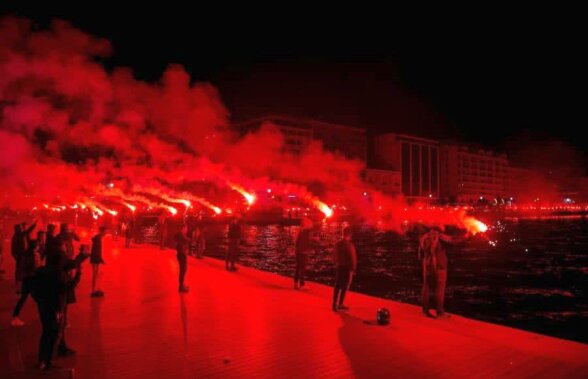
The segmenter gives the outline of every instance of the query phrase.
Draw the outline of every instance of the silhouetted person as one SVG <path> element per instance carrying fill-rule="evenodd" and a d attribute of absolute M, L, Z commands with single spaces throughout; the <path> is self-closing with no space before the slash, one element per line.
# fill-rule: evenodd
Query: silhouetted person
<path fill-rule="evenodd" d="M 188 228 L 185 224 L 179 233 L 177 233 L 175 238 L 176 242 L 177 258 L 179 265 L 179 292 L 188 292 L 189 288 L 185 286 L 184 281 L 187 270 L 187 258 L 189 249 L 190 241 L 187 234 L 188 232 Z"/>
<path fill-rule="evenodd" d="M 134 231 L 135 226 L 134 217 L 130 216 L 126 221 L 125 224 L 125 247 L 128 248 L 131 246 L 132 239 Z"/>
<path fill-rule="evenodd" d="M 197 258 L 202 260 L 204 253 L 206 246 L 205 238 L 199 227 L 196 227 L 193 231 L 191 237 L 191 253 Z"/>
<path fill-rule="evenodd" d="M 46 258 L 46 232 L 44 231 L 38 231 L 36 240 L 37 244 L 37 251 L 42 262 L 44 262 Z"/>
<path fill-rule="evenodd" d="M 31 239 L 30 234 L 35 227 L 36 226 L 36 222 L 32 224 L 28 229 L 26 226 L 26 222 L 14 226 L 14 233 L 11 242 L 11 254 L 15 260 L 15 282 L 17 289 L 17 293 L 20 293 L 22 279 L 22 264 L 21 259 L 27 249 L 28 244 Z"/>
<path fill-rule="evenodd" d="M 430 291 L 434 292 L 436 310 L 436 318 L 446 318 L 450 317 L 444 310 L 444 300 L 447 277 L 447 259 L 446 250 L 449 244 L 455 243 L 461 240 L 450 236 L 441 232 L 438 228 L 434 228 L 422 235 L 419 241 L 418 255 L 421 261 L 423 281 L 422 286 L 421 297 L 423 314 L 428 317 L 435 317 L 429 312 Z"/>
<path fill-rule="evenodd" d="M 104 295 L 104 292 L 97 287 L 100 268 L 100 265 L 105 264 L 102 255 L 102 246 L 103 239 L 106 233 L 106 227 L 101 226 L 98 233 L 92 238 L 91 254 L 90 258 L 90 262 L 92 266 L 92 288 L 91 297 L 100 297 Z"/>
<path fill-rule="evenodd" d="M 343 232 L 343 238 L 336 243 L 334 250 L 334 255 L 336 270 L 335 282 L 332 307 L 333 311 L 344 310 L 350 309 L 344 304 L 345 295 L 351 280 L 353 273 L 355 273 L 357 268 L 357 260 L 355 247 L 351 241 L 352 231 L 350 227 L 346 227 Z"/>
<path fill-rule="evenodd" d="M 57 238 L 55 232 L 56 226 L 53 224 L 48 224 L 45 239 L 45 265 L 54 265 L 57 258 L 59 258 L 59 251 L 57 247 Z"/>
<path fill-rule="evenodd" d="M 312 251 L 313 247 L 312 227 L 312 223 L 310 219 L 304 218 L 296 240 L 295 253 L 296 264 L 294 278 L 294 288 L 297 289 L 305 287 L 305 275 L 308 256 Z"/>
<path fill-rule="evenodd" d="M 89 256 L 86 245 L 80 245 L 80 252 L 75 259 L 68 258 L 66 250 L 67 246 L 62 240 L 58 240 L 58 249 L 63 252 L 59 255 L 65 259 L 60 259 L 59 264 L 58 276 L 59 282 L 59 312 L 62 316 L 59 321 L 59 330 L 57 346 L 57 354 L 60 356 L 69 356 L 75 354 L 75 350 L 71 349 L 67 344 L 65 338 L 65 332 L 68 322 L 68 310 L 71 304 L 76 303 L 76 298 L 75 289 L 80 281 L 82 272 L 81 267 L 82 258 Z"/>
<path fill-rule="evenodd" d="M 49 370 L 52 366 L 52 359 L 54 350 L 58 337 L 59 325 L 62 315 L 59 310 L 59 282 L 58 265 L 50 265 L 39 268 L 36 272 L 33 278 L 33 285 L 31 294 L 37 305 L 42 329 L 39 345 L 38 359 L 39 367 L 43 370 Z"/>
<path fill-rule="evenodd" d="M 59 239 L 63 242 L 65 250 L 66 256 L 67 258 L 72 259 L 74 254 L 74 249 L 73 242 L 74 240 L 78 242 L 81 240 L 74 232 L 69 229 L 69 225 L 66 223 L 62 223 L 60 226 L 60 232 L 57 237 Z"/>
<path fill-rule="evenodd" d="M 236 271 L 236 267 L 235 265 L 239 252 L 240 244 L 242 236 L 242 232 L 240 223 L 238 217 L 233 217 L 229 225 L 228 230 L 228 243 L 229 243 L 225 261 L 226 265 L 226 269 L 230 271 Z"/>
<path fill-rule="evenodd" d="M 21 292 L 20 291 L 20 282 L 19 278 L 20 264 L 20 260 L 26 249 L 26 244 L 25 242 L 21 224 L 14 225 L 14 230 L 13 235 L 11 241 L 11 254 L 15 262 L 15 270 L 14 277 L 15 283 L 17 287 L 17 293 Z"/>
<path fill-rule="evenodd" d="M 20 273 L 22 280 L 20 293 L 20 297 L 13 311 L 13 318 L 11 322 L 11 326 L 21 326 L 25 323 L 19 318 L 20 312 L 26 301 L 33 287 L 33 278 L 36 270 L 40 265 L 40 257 L 37 249 L 38 245 L 36 240 L 32 240 L 28 242 L 26 251 L 20 258 L 21 262 L 20 267 L 21 272 Z"/>

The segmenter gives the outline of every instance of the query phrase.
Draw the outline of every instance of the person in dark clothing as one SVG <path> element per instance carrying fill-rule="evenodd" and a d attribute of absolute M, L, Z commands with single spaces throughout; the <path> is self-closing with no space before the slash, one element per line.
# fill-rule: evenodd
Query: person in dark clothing
<path fill-rule="evenodd" d="M 185 286 L 184 281 L 187 270 L 187 260 L 190 242 L 190 240 L 187 235 L 188 231 L 188 227 L 184 225 L 179 233 L 177 233 L 175 237 L 177 254 L 177 258 L 179 265 L 179 292 L 189 292 L 189 287 Z"/>
<path fill-rule="evenodd" d="M 60 232 L 57 237 L 64 243 L 66 256 L 68 259 L 72 259 L 74 254 L 74 249 L 73 242 L 74 240 L 78 242 L 81 240 L 74 232 L 70 231 L 68 223 L 62 223 L 60 227 Z"/>
<path fill-rule="evenodd" d="M 59 329 L 59 321 L 62 316 L 59 312 L 59 286 L 58 273 L 55 266 L 43 266 L 37 270 L 33 278 L 32 290 L 31 294 L 36 303 L 40 318 L 42 329 L 39 345 L 38 360 L 40 368 L 44 371 L 48 370 L 52 368 L 52 359 L 55 345 L 57 341 Z"/>
<path fill-rule="evenodd" d="M 92 239 L 92 246 L 91 251 L 90 262 L 92 266 L 92 290 L 91 297 L 102 297 L 105 293 L 101 290 L 97 289 L 98 278 L 99 274 L 100 265 L 105 263 L 102 257 L 102 240 L 106 233 L 106 227 L 101 226 L 98 233 Z"/>
<path fill-rule="evenodd" d="M 20 293 L 22 278 L 22 264 L 21 259 L 27 249 L 28 244 L 31 240 L 30 234 L 36 226 L 36 221 L 28 228 L 26 226 L 26 222 L 14 226 L 14 234 L 11 241 L 11 253 L 15 261 L 15 283 L 17 287 L 17 293 Z"/>
<path fill-rule="evenodd" d="M 239 252 L 240 242 L 241 244 L 242 232 L 240 222 L 238 218 L 234 217 L 229 225 L 228 230 L 228 241 L 229 243 L 227 253 L 225 258 L 226 270 L 231 271 L 236 271 L 237 269 L 235 265 Z"/>
<path fill-rule="evenodd" d="M 44 262 L 46 258 L 46 232 L 44 231 L 38 231 L 36 240 L 37 244 L 37 250 L 39 254 L 39 258 L 40 258 L 42 262 Z"/>
<path fill-rule="evenodd" d="M 36 239 L 28 242 L 27 250 L 25 252 L 21 257 L 21 268 L 22 282 L 20 294 L 20 297 L 13 311 L 13 318 L 11 322 L 11 326 L 21 326 L 25 323 L 19 318 L 20 312 L 32 289 L 33 279 L 36 270 L 40 265 L 40 257 L 37 249 L 38 245 Z"/>
<path fill-rule="evenodd" d="M 68 258 L 66 252 L 67 246 L 62 240 L 58 240 L 57 247 L 61 252 L 58 267 L 59 293 L 59 312 L 62 316 L 59 320 L 59 331 L 57 347 L 57 354 L 60 356 L 67 356 L 75 354 L 76 351 L 67 346 L 65 339 L 65 332 L 68 321 L 68 309 L 70 305 L 76 302 L 75 290 L 81 279 L 81 266 L 82 258 L 89 256 L 87 249 L 87 245 L 81 245 L 79 255 L 74 259 Z"/>
<path fill-rule="evenodd" d="M 296 240 L 295 253 L 296 264 L 294 278 L 294 289 L 302 289 L 305 285 L 305 274 L 308 255 L 313 250 L 312 223 L 311 219 L 304 218 Z"/>
<path fill-rule="evenodd" d="M 57 246 L 57 238 L 55 234 L 55 230 L 56 228 L 54 224 L 48 224 L 45 239 L 45 265 L 56 265 L 55 260 L 59 258 L 59 251 L 56 246 Z"/>
<path fill-rule="evenodd" d="M 129 217 L 125 224 L 126 225 L 125 232 L 125 246 L 126 248 L 130 248 L 135 227 L 134 217 L 130 216 L 132 217 Z"/>
<path fill-rule="evenodd" d="M 20 260 L 26 249 L 26 245 L 23 236 L 21 224 L 15 224 L 14 227 L 14 232 L 11 241 L 11 254 L 15 261 L 15 283 L 17 287 L 17 294 L 20 290 L 19 279 L 20 264 Z"/>
<path fill-rule="evenodd" d="M 355 247 L 351 241 L 352 231 L 350 227 L 346 227 L 343 232 L 343 238 L 336 243 L 334 251 L 334 257 L 336 268 L 336 273 L 334 290 L 332 307 L 332 311 L 345 310 L 349 309 L 344 303 L 346 292 L 350 284 L 352 276 L 356 271 L 357 267 L 357 260 Z"/>
<path fill-rule="evenodd" d="M 206 242 L 204 236 L 199 227 L 195 227 L 195 228 L 191 234 L 191 245 L 190 249 L 192 255 L 198 259 L 203 259 L 204 252 L 206 247 Z"/>
<path fill-rule="evenodd" d="M 427 317 L 443 319 L 451 317 L 444 311 L 444 300 L 447 277 L 447 257 L 446 250 L 449 245 L 461 241 L 461 238 L 454 238 L 442 232 L 437 228 L 433 228 L 422 236 L 419 241 L 418 255 L 421 262 L 423 278 L 421 296 L 423 314 Z M 431 290 L 434 294 L 436 310 L 436 315 L 430 314 L 429 307 L 430 296 Z"/>

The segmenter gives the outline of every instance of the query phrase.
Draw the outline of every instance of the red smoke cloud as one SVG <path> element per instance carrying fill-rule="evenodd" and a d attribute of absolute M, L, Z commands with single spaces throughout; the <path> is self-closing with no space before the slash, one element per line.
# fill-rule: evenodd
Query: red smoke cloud
<path fill-rule="evenodd" d="M 195 83 L 180 65 L 170 65 L 155 84 L 135 79 L 130 69 L 120 67 L 108 72 L 96 60 L 110 56 L 113 48 L 108 41 L 88 35 L 63 21 L 54 21 L 48 30 L 33 31 L 29 20 L 8 17 L 0 19 L 0 176 L 3 191 L 0 206 L 31 208 L 40 204 L 56 202 L 71 204 L 94 195 L 119 199 L 120 206 L 131 208 L 133 200 L 169 209 L 172 199 L 186 199 L 215 211 L 218 205 L 201 193 L 185 194 L 187 182 L 207 181 L 220 188 L 228 188 L 230 183 L 237 183 L 244 188 L 258 190 L 270 187 L 285 195 L 292 194 L 328 214 L 327 204 L 344 204 L 365 219 L 371 221 L 380 220 L 389 228 L 400 230 L 404 221 L 447 222 L 460 224 L 460 216 L 453 214 L 408 212 L 402 199 L 392 199 L 369 188 L 361 179 L 362 162 L 347 159 L 335 153 L 325 151 L 319 142 L 313 142 L 299 156 L 283 152 L 284 138 L 274 125 L 265 125 L 258 131 L 239 138 L 229 127 L 229 115 L 216 88 L 208 83 Z M 117 191 L 106 190 L 104 184 L 117 180 Z M 159 196 L 160 202 L 147 199 L 145 195 Z M 367 189 L 371 195 L 369 202 L 362 195 Z"/>

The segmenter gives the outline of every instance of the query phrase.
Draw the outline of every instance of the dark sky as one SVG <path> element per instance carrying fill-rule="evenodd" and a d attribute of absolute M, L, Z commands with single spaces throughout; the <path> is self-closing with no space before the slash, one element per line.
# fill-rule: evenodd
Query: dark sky
<path fill-rule="evenodd" d="M 243 10 L 227 7 L 221 10 L 177 8 L 138 8 L 122 11 L 99 2 L 81 9 L 13 6 L 3 3 L 2 12 L 28 17 L 43 25 L 55 17 L 71 21 L 78 28 L 109 39 L 115 48 L 114 56 L 105 63 L 110 66 L 131 66 L 139 78 L 155 81 L 169 63 L 182 63 L 195 80 L 208 80 L 217 86 L 234 119 L 239 120 L 266 113 L 284 113 L 364 126 L 371 131 L 398 131 L 425 136 L 457 139 L 499 149 L 533 140 L 560 139 L 583 152 L 588 151 L 588 142 L 578 137 L 578 130 L 586 125 L 585 112 L 580 112 L 580 93 L 586 90 L 580 83 L 580 73 L 585 64 L 579 59 L 586 44 L 581 41 L 580 22 L 549 11 L 538 16 L 528 9 L 521 13 L 483 10 L 463 16 L 464 9 L 455 10 L 449 17 L 430 10 L 427 17 L 420 13 L 408 19 L 401 11 L 393 9 L 348 10 L 343 16 L 332 9 L 302 9 L 286 4 L 283 9 Z"/>

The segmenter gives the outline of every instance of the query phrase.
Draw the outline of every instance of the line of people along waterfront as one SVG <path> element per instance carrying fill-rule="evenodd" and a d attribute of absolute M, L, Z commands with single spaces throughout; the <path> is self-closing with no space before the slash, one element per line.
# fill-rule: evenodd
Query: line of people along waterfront
<path fill-rule="evenodd" d="M 20 313 L 30 295 L 35 301 L 42 329 L 38 349 L 38 365 L 41 370 L 52 370 L 54 356 L 68 356 L 76 353 L 66 342 L 66 328 L 69 324 L 68 310 L 76 301 L 76 288 L 80 281 L 82 273 L 82 263 L 89 257 L 92 271 L 90 296 L 94 298 L 105 296 L 99 285 L 100 267 L 105 263 L 102 254 L 104 238 L 107 232 L 107 226 L 100 226 L 91 239 L 91 246 L 80 244 L 78 254 L 74 253 L 74 241 L 80 243 L 80 238 L 67 223 L 62 223 L 58 234 L 54 224 L 48 224 L 45 230 L 37 230 L 35 237 L 36 221 L 29 225 L 24 222 L 15 225 L 11 241 L 11 254 L 15 261 L 14 276 L 18 298 L 13 311 L 11 325 L 19 328 L 25 324 L 20 318 Z M 449 245 L 462 242 L 466 237 L 455 238 L 444 233 L 441 228 L 435 227 L 424 231 L 419 238 L 417 251 L 422 273 L 421 300 L 423 316 L 444 319 L 449 317 L 444 308 L 444 302 L 448 263 L 446 251 Z M 343 228 L 341 237 L 332 248 L 334 267 L 334 281 L 331 308 L 333 312 L 346 311 L 350 308 L 345 302 L 346 294 L 357 271 L 357 251 L 352 239 L 354 230 L 348 226 Z M 178 289 L 180 293 L 190 292 L 185 282 L 188 266 L 188 256 L 203 259 L 206 247 L 206 239 L 199 226 L 183 225 L 174 238 L 178 267 Z M 319 238 L 310 219 L 303 218 L 294 245 L 295 264 L 293 268 L 294 290 L 306 290 L 306 273 L 309 257 L 318 247 Z M 237 263 L 243 241 L 243 228 L 241 218 L 236 216 L 230 220 L 227 230 L 228 244 L 225 255 L 225 269 L 230 272 L 237 271 Z M 134 233 L 128 232 L 134 228 L 132 221 L 124 221 L 112 233 L 115 241 L 121 233 L 125 238 L 125 246 L 130 248 Z M 164 250 L 167 237 L 169 220 L 163 215 L 159 220 L 160 248 Z M 431 313 L 431 296 L 433 300 L 435 313 Z M 0 264 L 4 257 L 0 249 Z M 4 227 L 0 233 L 4 236 Z"/>

